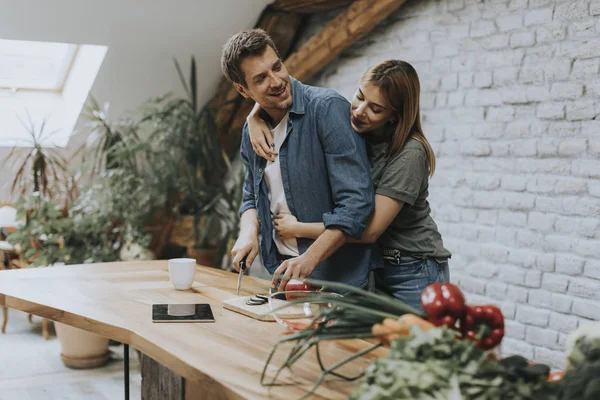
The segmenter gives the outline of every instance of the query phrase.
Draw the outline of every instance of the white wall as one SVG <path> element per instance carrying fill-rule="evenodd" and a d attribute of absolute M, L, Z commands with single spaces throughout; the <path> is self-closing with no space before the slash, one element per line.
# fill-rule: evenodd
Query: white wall
<path fill-rule="evenodd" d="M 227 38 L 238 31 L 252 27 L 270 0 L 179 0 L 175 1 L 153 0 L 105 0 L 101 2 L 86 0 L 22 0 L 18 1 L 0 0 L 0 38 L 42 41 L 55 41 L 82 44 L 98 44 L 108 46 L 108 51 L 91 92 L 100 102 L 110 102 L 112 115 L 117 116 L 126 111 L 134 111 L 146 98 L 170 92 L 183 93 L 172 60 L 176 56 L 187 72 L 189 57 L 195 55 L 199 73 L 199 99 L 202 104 L 213 95 L 221 75 L 219 62 L 221 49 Z M 12 179 L 12 171 L 0 171 L 0 201 L 6 200 L 8 194 L 6 183 Z M 8 151 L 0 148 L 0 161 Z M 70 153 L 75 146 L 71 143 L 66 153 Z"/>
<path fill-rule="evenodd" d="M 422 92 L 421 105 L 424 130 L 435 149 L 438 159 L 437 171 L 430 184 L 430 202 L 447 247 L 453 254 L 450 264 L 452 281 L 456 282 L 468 293 L 467 300 L 472 303 L 500 305 L 507 320 L 504 354 L 518 354 L 560 368 L 564 363 L 564 346 L 567 334 L 587 319 L 600 320 L 600 121 L 600 0 L 552 0 L 411 0 L 326 69 L 314 83 L 336 89 L 347 97 L 351 96 L 362 73 L 370 65 L 389 58 L 398 58 L 413 63 L 420 76 Z M 323 25 L 323 17 L 313 17 L 312 25 Z"/>

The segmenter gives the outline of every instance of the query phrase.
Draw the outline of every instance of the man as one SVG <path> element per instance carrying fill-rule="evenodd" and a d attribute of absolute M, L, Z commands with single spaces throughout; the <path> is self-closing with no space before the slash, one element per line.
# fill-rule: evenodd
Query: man
<path fill-rule="evenodd" d="M 374 206 L 374 193 L 364 141 L 351 129 L 348 101 L 332 90 L 307 86 L 290 77 L 271 38 L 260 28 L 238 33 L 229 39 L 223 50 L 221 64 L 223 72 L 242 96 L 253 100 L 260 105 L 273 131 L 275 149 L 278 154 L 274 161 L 267 161 L 257 156 L 250 144 L 247 123 L 243 128 L 241 148 L 241 156 L 246 168 L 243 199 L 239 212 L 241 216 L 240 234 L 232 250 L 233 264 L 239 271 L 239 262 L 247 255 L 247 266 L 251 265 L 259 251 L 258 234 L 262 237 L 260 249 L 264 265 L 272 275 L 275 288 L 281 275 L 280 291 L 284 289 L 289 279 L 311 278 L 342 282 L 359 287 L 366 287 L 371 256 L 371 245 L 345 244 L 347 237 L 360 238 Z M 291 213 L 301 222 L 323 222 L 327 230 L 316 240 L 306 239 L 282 239 L 274 232 L 272 217 L 281 212 Z"/>

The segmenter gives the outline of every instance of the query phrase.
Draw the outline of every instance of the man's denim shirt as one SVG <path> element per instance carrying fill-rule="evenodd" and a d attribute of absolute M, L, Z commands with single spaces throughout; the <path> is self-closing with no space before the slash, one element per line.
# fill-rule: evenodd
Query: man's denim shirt
<path fill-rule="evenodd" d="M 353 238 L 359 238 L 365 229 L 366 223 L 374 208 L 374 192 L 364 139 L 354 132 L 350 124 L 350 106 L 348 101 L 333 90 L 309 86 L 291 78 L 293 103 L 289 112 L 286 138 L 279 151 L 283 187 L 290 211 L 301 222 L 323 222 L 326 228 L 334 227 L 340 229 Z M 252 148 L 246 123 L 243 129 L 241 156 L 246 168 L 242 205 L 239 211 L 240 215 L 249 209 L 256 208 L 260 225 L 261 242 L 260 247 L 263 263 L 269 272 L 273 273 L 278 266 L 277 249 L 272 238 L 273 230 L 267 183 L 263 178 L 266 160 L 256 155 Z M 363 244 L 346 244 L 315 268 L 309 278 L 341 282 L 360 287 L 366 286 L 370 264 L 376 259 L 373 245 Z M 314 240 L 300 237 L 297 241 L 300 254 L 304 253 Z"/>

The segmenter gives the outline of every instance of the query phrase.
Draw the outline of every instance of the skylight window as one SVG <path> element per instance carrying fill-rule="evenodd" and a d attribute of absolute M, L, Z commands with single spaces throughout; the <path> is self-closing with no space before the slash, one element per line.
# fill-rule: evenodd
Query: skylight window
<path fill-rule="evenodd" d="M 45 132 L 54 132 L 44 136 L 43 145 L 61 147 L 66 145 L 72 133 L 76 122 L 101 65 L 107 50 L 107 46 L 78 44 L 8 40 L 0 40 L 0 147 L 29 146 L 31 134 L 23 122 L 30 120 L 36 126 L 45 125 Z"/>
<path fill-rule="evenodd" d="M 78 46 L 73 44 L 8 40 L 0 40 L 0 88 L 9 89 L 25 89 L 59 91 L 63 86 L 75 56 Z"/>

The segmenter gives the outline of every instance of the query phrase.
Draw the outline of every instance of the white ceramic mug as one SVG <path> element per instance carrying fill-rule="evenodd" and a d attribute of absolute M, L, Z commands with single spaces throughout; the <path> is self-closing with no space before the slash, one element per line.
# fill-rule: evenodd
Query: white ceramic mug
<path fill-rule="evenodd" d="M 169 272 L 171 283 L 176 290 L 185 290 L 190 289 L 193 283 L 196 267 L 196 260 L 191 258 L 177 258 L 168 260 Z"/>

